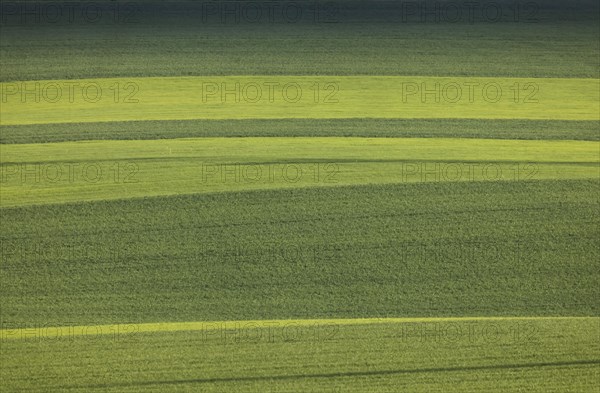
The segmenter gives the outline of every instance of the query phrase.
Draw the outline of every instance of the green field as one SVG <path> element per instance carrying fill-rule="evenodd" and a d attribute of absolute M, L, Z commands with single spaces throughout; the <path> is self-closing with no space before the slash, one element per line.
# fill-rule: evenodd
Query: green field
<path fill-rule="evenodd" d="M 503 9 L 498 22 L 476 11 L 473 20 L 421 20 L 409 2 L 338 0 L 328 3 L 296 1 L 297 22 L 278 12 L 291 2 L 252 2 L 253 7 L 277 6 L 273 21 L 252 22 L 242 12 L 249 2 L 213 2 L 189 1 L 93 2 L 103 13 L 97 22 L 64 12 L 57 22 L 42 7 L 64 3 L 20 1 L 0 4 L 0 390 L 8 392 L 472 392 L 598 392 L 600 364 L 600 74 L 599 7 L 597 2 L 549 0 L 539 3 L 494 2 Z M 427 7 L 453 6 L 461 3 L 429 2 Z"/>
<path fill-rule="evenodd" d="M 419 16 L 402 19 L 401 2 L 380 0 L 360 0 L 334 1 L 337 10 L 332 18 L 315 22 L 311 1 L 299 1 L 304 17 L 293 24 L 280 17 L 269 23 L 254 23 L 229 19 L 222 23 L 219 15 L 203 23 L 201 2 L 169 0 L 173 6 L 162 6 L 165 2 L 146 0 L 136 3 L 136 10 L 124 9 L 115 24 L 110 2 L 100 1 L 93 4 L 105 4 L 107 17 L 95 23 L 85 23 L 81 18 L 73 23 L 35 23 L 20 23 L 20 15 L 9 17 L 1 35 L 2 81 L 69 79 L 106 77 L 268 75 L 383 75 L 456 76 L 580 78 L 597 78 L 599 48 L 596 41 L 599 4 L 594 0 L 544 0 L 537 11 L 523 9 L 516 20 L 509 8 L 514 2 L 501 0 L 505 16 L 499 22 L 489 22 L 479 13 L 472 23 L 468 20 L 451 23 L 421 23 Z"/>
<path fill-rule="evenodd" d="M 513 119 L 600 120 L 598 109 L 600 83 L 599 79 L 557 78 L 477 78 L 465 77 L 443 78 L 399 76 L 374 77 L 258 76 L 245 77 L 200 77 L 103 79 L 13 82 L 1 84 L 3 105 L 3 125 L 85 122 L 151 120 L 307 118 L 446 118 Z M 34 90 L 33 94 L 24 94 L 29 89 Z"/>
<path fill-rule="evenodd" d="M 149 196 L 223 192 L 249 190 L 424 182 L 486 182 L 559 179 L 597 179 L 600 160 L 598 153 L 600 143 L 595 141 L 532 141 L 444 138 L 398 138 L 390 139 L 368 138 L 210 138 L 140 141 L 94 141 L 45 144 L 13 144 L 0 147 L 3 158 L 0 174 L 3 190 L 0 206 L 6 206 L 144 197 Z"/>
<path fill-rule="evenodd" d="M 140 322 L 347 317 L 460 316 L 597 315 L 597 243 L 597 180 L 423 183 L 227 193 L 3 208 L 5 258 L 4 310 L 7 321 L 22 320 L 59 326 L 62 320 L 84 325 L 112 323 L 122 320 Z"/>
<path fill-rule="evenodd" d="M 246 391 L 277 392 L 306 391 L 332 392 L 465 391 L 514 391 L 518 389 L 534 392 L 568 392 L 591 391 L 596 387 L 599 347 L 588 345 L 588 337 L 599 332 L 597 319 L 555 319 L 415 321 L 347 324 L 333 322 L 271 321 L 267 328 L 251 323 L 211 323 L 198 330 L 148 333 L 136 330 L 134 325 L 125 326 L 129 333 L 98 336 L 79 336 L 72 334 L 46 340 L 37 339 L 30 333 L 29 339 L 2 343 L 17 362 L 26 363 L 35 368 L 44 369 L 44 373 L 24 380 L 11 373 L 12 369 L 2 369 L 6 387 L 25 387 L 28 391 L 71 390 L 122 392 L 147 391 L 190 391 L 217 392 Z M 61 352 L 59 363 L 52 356 Z"/>
<path fill-rule="evenodd" d="M 349 137 L 415 137 L 432 138 L 436 137 L 453 138 L 557 140 L 579 140 L 596 141 L 600 139 L 598 131 L 600 121 L 549 120 L 473 119 L 257 119 L 235 120 L 206 120 L 199 119 L 183 121 L 143 121 L 80 123 L 66 123 L 0 126 L 0 141 L 4 144 L 76 141 L 83 140 L 132 140 L 167 139 L 197 137 L 273 137 L 277 136 L 304 137 L 342 136 Z"/>

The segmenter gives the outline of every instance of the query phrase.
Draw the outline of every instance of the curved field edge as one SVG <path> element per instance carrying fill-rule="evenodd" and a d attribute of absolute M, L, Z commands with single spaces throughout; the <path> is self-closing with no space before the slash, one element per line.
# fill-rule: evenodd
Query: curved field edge
<path fill-rule="evenodd" d="M 553 319 L 424 321 L 351 325 L 313 324 L 303 325 L 283 324 L 257 328 L 252 325 L 224 325 L 214 330 L 170 331 L 146 333 L 120 332 L 110 335 L 35 336 L 36 328 L 31 329 L 26 340 L 2 340 L 2 387 L 9 390 L 24 390 L 36 392 L 73 391 L 131 392 L 135 391 L 170 392 L 196 391 L 211 392 L 289 392 L 306 391 L 333 392 L 428 392 L 433 391 L 456 392 L 466 391 L 591 392 L 597 387 L 597 375 L 600 325 L 597 318 L 557 318 Z"/>
<path fill-rule="evenodd" d="M 465 316 L 463 317 L 448 317 L 364 318 L 340 319 L 302 319 L 215 321 L 181 322 L 168 322 L 133 324 L 128 323 L 105 325 L 38 326 L 18 329 L 7 329 L 13 323 L 4 321 L 0 330 L 0 340 L 21 340 L 34 338 L 41 339 L 47 338 L 54 339 L 76 336 L 123 335 L 144 333 L 192 331 L 209 331 L 231 329 L 248 329 L 320 326 L 335 326 L 389 324 L 435 323 L 494 322 L 523 321 L 594 321 L 600 325 L 600 317 L 594 316 L 504 316 L 500 317 L 486 316 Z"/>
<path fill-rule="evenodd" d="M 209 77 L 117 78 L 70 80 L 50 80 L 0 83 L 2 98 L 2 125 L 38 124 L 148 120 L 232 119 L 336 118 L 449 118 L 498 119 L 581 120 L 599 120 L 598 106 L 600 86 L 600 78 L 510 78 L 390 76 L 246 76 Z M 24 91 L 38 91 L 32 98 Z"/>
<path fill-rule="evenodd" d="M 441 138 L 275 138 L 209 138 L 132 141 L 88 141 L 39 144 L 1 145 L 2 161 L 0 168 L 0 207 L 12 206 L 201 193 L 207 193 L 286 188 L 337 187 L 348 185 L 429 182 L 493 182 L 559 179 L 597 179 L 599 167 L 598 141 L 541 141 Z"/>
<path fill-rule="evenodd" d="M 3 208 L 1 293 L 5 320 L 37 322 L 59 327 L 65 320 L 78 325 L 109 324 L 118 321 L 138 322 L 332 318 L 413 317 L 466 316 L 598 315 L 598 250 L 597 180 L 563 180 L 483 183 L 425 183 L 239 192 Z"/>
<path fill-rule="evenodd" d="M 433 160 L 347 161 L 330 159 L 298 161 L 277 161 L 221 164 L 191 159 L 167 160 L 155 159 L 151 161 L 138 160 L 91 162 L 65 162 L 7 165 L 0 167 L 0 174 L 4 177 L 0 192 L 0 207 L 37 206 L 72 203 L 175 196 L 179 195 L 224 194 L 235 192 L 289 189 L 339 189 L 348 186 L 400 185 L 414 183 L 517 183 L 523 181 L 597 180 L 600 167 L 596 162 L 552 163 L 525 161 L 449 161 Z M 41 174 L 57 171 L 48 177 L 41 175 L 35 180 L 31 173 L 36 171 Z M 71 178 L 66 173 L 76 167 Z"/>
<path fill-rule="evenodd" d="M 516 139 L 535 140 L 585 140 L 596 141 L 600 140 L 600 123 L 596 121 L 586 121 L 485 119 L 395 119 L 355 118 L 357 119 L 289 119 L 195 120 L 145 121 L 83 123 L 67 123 L 0 126 L 0 143 L 9 144 L 44 143 L 91 140 L 136 140 L 211 137 L 379 137 L 386 138 L 391 137 Z"/>

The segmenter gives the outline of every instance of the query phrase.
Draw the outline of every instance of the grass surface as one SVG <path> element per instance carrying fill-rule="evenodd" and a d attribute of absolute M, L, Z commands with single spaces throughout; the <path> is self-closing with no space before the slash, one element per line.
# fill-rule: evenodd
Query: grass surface
<path fill-rule="evenodd" d="M 72 336 L 52 339 L 31 335 L 24 341 L 4 341 L 2 378 L 7 388 L 25 388 L 29 391 L 87 391 L 132 392 L 136 391 L 177 392 L 200 390 L 204 392 L 287 392 L 304 391 L 335 392 L 377 392 L 490 391 L 571 392 L 594 391 L 598 365 L 598 319 L 573 319 L 560 320 L 436 321 L 350 325 L 316 323 L 306 326 L 290 321 L 271 324 L 267 329 L 248 324 L 223 325 L 212 331 L 119 334 L 108 336 Z M 25 373 L 21 363 L 28 363 L 33 371 Z M 60 363 L 53 357 L 61 353 Z"/>
<path fill-rule="evenodd" d="M 126 337 L 140 333 L 171 332 L 190 332 L 197 331 L 209 334 L 230 328 L 249 329 L 290 328 L 308 328 L 316 326 L 326 328 L 331 328 L 330 334 L 334 335 L 339 326 L 384 324 L 408 324 L 444 323 L 467 322 L 471 323 L 482 322 L 504 322 L 569 321 L 584 320 L 593 321 L 596 317 L 445 317 L 435 318 L 363 318 L 341 319 L 304 319 L 266 320 L 221 321 L 199 322 L 180 322 L 129 324 L 96 325 L 78 326 L 69 325 L 59 326 L 38 326 L 35 333 L 31 332 L 31 327 L 21 327 L 16 323 L 5 323 L 0 331 L 2 340 L 53 339 L 70 339 L 80 336 L 96 336 L 109 335 Z"/>
<path fill-rule="evenodd" d="M 90 140 L 125 140 L 166 139 L 193 137 L 261 137 L 265 136 L 308 137 L 334 136 L 339 137 L 416 137 L 469 138 L 535 140 L 600 140 L 599 121 L 523 120 L 499 119 L 490 120 L 480 119 L 372 119 L 263 119 L 239 120 L 141 121 L 88 123 L 65 123 L 10 126 L 0 126 L 0 142 L 4 144 L 25 143 L 39 143 Z"/>
<path fill-rule="evenodd" d="M 394 316 L 597 315 L 598 248 L 597 180 L 581 181 L 545 181 L 482 183 L 436 183 L 231 193 L 3 209 L 3 314 L 6 319 L 60 325 L 62 321 L 85 325 L 131 321 L 138 322 L 247 319 L 383 317 Z"/>
<path fill-rule="evenodd" d="M 560 78 L 544 78 L 530 79 L 506 78 L 385 76 L 344 76 L 328 77 L 306 76 L 232 76 L 226 77 L 132 78 L 60 81 L 36 81 L 0 84 L 3 94 L 2 125 L 139 120 L 294 118 L 441 118 L 599 120 L 598 106 L 600 86 L 600 79 Z M 27 88 L 38 89 L 38 96 L 27 96 L 21 93 Z M 427 93 L 427 89 L 432 89 L 438 93 Z M 70 89 L 68 83 L 74 84 Z"/>
<path fill-rule="evenodd" d="M 597 43 L 599 4 L 592 0 L 534 2 L 540 8 L 535 12 L 522 8 L 516 21 L 509 8 L 514 6 L 514 0 L 501 0 L 493 3 L 502 5 L 504 16 L 497 23 L 481 17 L 482 2 L 475 23 L 443 23 L 435 22 L 421 23 L 418 16 L 403 21 L 403 1 L 325 1 L 321 6 L 333 6 L 333 17 L 315 20 L 313 2 L 297 1 L 304 16 L 296 23 L 288 23 L 280 17 L 273 23 L 238 23 L 231 17 L 221 24 L 220 14 L 203 22 L 201 1 L 173 2 L 168 6 L 161 2 L 135 2 L 135 10 L 124 8 L 114 23 L 114 2 L 93 2 L 98 7 L 103 7 L 103 17 L 96 23 L 88 23 L 82 16 L 70 23 L 64 18 L 55 23 L 41 23 L 8 16 L 0 38 L 0 77 L 2 81 L 118 77 L 214 75 L 384 75 L 523 77 L 568 77 L 595 78 L 599 77 L 598 58 L 600 51 Z M 463 16 L 469 9 L 462 8 Z M 286 3 L 280 2 L 280 11 Z"/>
<path fill-rule="evenodd" d="M 293 3 L 302 11 L 302 20 L 253 23 L 206 13 L 206 1 L 93 2 L 104 16 L 99 22 L 82 21 L 81 4 L 75 4 L 75 20 L 35 20 L 36 2 L 27 2 L 27 16 L 13 12 L 26 2 L 3 2 L 0 17 L 0 391 L 310 392 L 595 392 L 598 385 L 600 314 L 599 120 L 598 4 L 596 0 L 524 2 L 516 16 L 512 0 L 487 4 L 502 7 L 501 20 L 445 21 L 404 17 L 406 1 L 334 1 Z M 282 94 L 284 83 L 298 83 L 304 93 L 294 103 L 295 87 Z M 428 7 L 461 7 L 468 3 L 430 2 Z M 262 97 L 254 103 L 250 84 L 262 85 Z M 226 2 L 237 11 L 249 2 Z M 291 3 L 252 2 L 281 8 Z M 240 83 L 239 94 L 223 94 Z M 80 88 L 89 82 L 86 102 Z M 277 82 L 270 101 L 269 82 Z M 40 90 L 22 95 L 24 87 Z"/>
<path fill-rule="evenodd" d="M 428 139 L 414 138 L 407 139 L 329 138 L 274 138 L 207 138 L 149 141 L 102 141 L 7 145 L 0 147 L 2 153 L 0 206 L 10 206 L 130 198 L 149 196 L 267 189 L 420 182 L 490 182 L 551 179 L 593 179 L 598 177 L 600 166 L 599 143 L 586 141 L 530 141 L 441 138 Z"/>

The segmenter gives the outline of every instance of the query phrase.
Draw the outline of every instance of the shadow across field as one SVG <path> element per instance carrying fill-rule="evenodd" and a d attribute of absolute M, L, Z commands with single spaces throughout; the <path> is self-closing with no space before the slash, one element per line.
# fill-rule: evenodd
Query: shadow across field
<path fill-rule="evenodd" d="M 312 378 L 328 378 L 361 377 L 409 374 L 436 373 L 474 371 L 499 370 L 510 369 L 523 369 L 549 367 L 600 365 L 600 359 L 593 360 L 584 360 L 515 364 L 488 365 L 476 366 L 450 367 L 411 369 L 383 370 L 363 371 L 328 373 L 288 375 L 252 376 L 240 377 L 225 377 L 154 381 L 144 381 L 90 385 L 80 386 L 64 386 L 61 388 L 72 389 L 95 389 L 140 386 L 180 384 L 203 384 L 237 382 L 276 381 Z"/>

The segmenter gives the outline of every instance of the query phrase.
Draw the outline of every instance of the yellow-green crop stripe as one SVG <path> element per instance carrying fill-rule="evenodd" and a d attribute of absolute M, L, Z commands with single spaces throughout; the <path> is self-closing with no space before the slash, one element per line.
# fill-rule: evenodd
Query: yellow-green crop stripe
<path fill-rule="evenodd" d="M 315 118 L 441 118 L 595 120 L 600 119 L 598 104 L 600 96 L 600 80 L 580 78 L 536 78 L 369 76 L 247 76 L 205 77 L 190 77 L 107 78 L 97 79 L 21 81 L 1 83 L 0 125 L 149 120 Z"/>
<path fill-rule="evenodd" d="M 562 317 L 558 316 L 548 317 L 530 317 L 517 316 L 513 317 L 436 317 L 396 318 L 366 318 L 344 319 L 306 319 L 215 321 L 147 323 L 139 324 L 85 325 L 74 325 L 52 326 L 41 324 L 32 325 L 24 328 L 6 329 L 0 330 L 0 340 L 9 340 L 38 339 L 44 338 L 53 339 L 62 337 L 112 335 L 143 333 L 195 331 L 213 331 L 229 329 L 236 330 L 244 329 L 302 327 L 365 325 L 381 324 L 422 323 L 480 322 L 525 321 L 558 321 L 595 320 L 600 323 L 600 317 Z"/>

